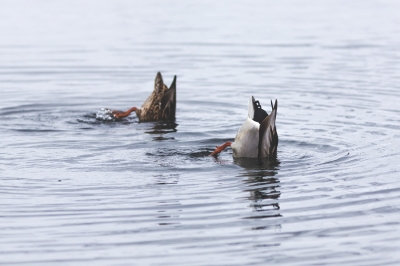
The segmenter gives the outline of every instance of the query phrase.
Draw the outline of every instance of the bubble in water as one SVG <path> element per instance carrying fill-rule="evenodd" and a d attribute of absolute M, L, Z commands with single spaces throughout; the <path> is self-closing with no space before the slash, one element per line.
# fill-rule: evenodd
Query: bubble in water
<path fill-rule="evenodd" d="M 107 108 L 101 108 L 96 114 L 96 120 L 108 121 L 112 121 L 116 119 L 115 118 L 111 110 Z"/>

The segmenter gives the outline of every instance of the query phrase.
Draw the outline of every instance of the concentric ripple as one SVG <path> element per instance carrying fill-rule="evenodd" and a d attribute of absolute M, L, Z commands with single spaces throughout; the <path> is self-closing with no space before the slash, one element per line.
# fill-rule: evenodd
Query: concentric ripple
<path fill-rule="evenodd" d="M 4 2 L 0 11 L 0 128 L 0 265 L 269 265 L 398 265 L 400 261 L 399 184 L 400 134 L 400 60 L 399 4 L 394 1 L 274 1 L 203 1 L 110 2 L 110 1 L 56 3 L 32 1 Z M 253 94 L 269 113 L 270 100 L 279 99 L 277 125 L 279 137 L 277 160 L 234 159 L 229 147 L 216 158 L 208 156 L 216 146 L 233 139 L 247 115 L 247 100 Z M 115 121 L 108 110 L 124 110 L 142 104 L 154 87 L 154 77 L 159 70 L 166 81 L 177 75 L 177 120 L 173 123 L 140 123 L 135 114 Z"/>

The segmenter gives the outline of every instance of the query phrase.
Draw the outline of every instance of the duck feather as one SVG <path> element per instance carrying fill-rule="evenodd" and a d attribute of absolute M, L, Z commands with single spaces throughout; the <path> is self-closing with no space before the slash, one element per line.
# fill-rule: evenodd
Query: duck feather
<path fill-rule="evenodd" d="M 276 157 L 277 153 L 278 140 L 278 136 L 275 124 L 277 112 L 277 99 L 274 106 L 271 100 L 272 111 L 269 116 L 264 119 L 260 125 L 259 132 L 258 157 L 260 158 L 270 157 Z"/>

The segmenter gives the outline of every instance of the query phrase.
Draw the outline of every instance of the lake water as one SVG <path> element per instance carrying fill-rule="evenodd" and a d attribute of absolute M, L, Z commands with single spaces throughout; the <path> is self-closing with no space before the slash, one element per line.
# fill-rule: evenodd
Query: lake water
<path fill-rule="evenodd" d="M 400 1 L 201 1 L 1 1 L 0 8 L 0 264 L 69 265 L 345 265 L 398 265 L 400 261 Z M 233 139 L 247 115 L 247 100 L 253 94 L 269 112 L 271 99 L 278 99 L 277 129 L 280 138 L 277 161 L 260 163 L 256 160 L 234 160 L 229 148 L 217 158 L 207 156 L 216 146 Z M 135 115 L 117 122 L 102 122 L 95 119 L 96 112 L 103 107 L 123 109 L 141 105 L 153 88 L 155 75 L 161 71 L 168 87 L 177 74 L 177 120 L 174 126 L 152 123 L 139 123 Z"/>

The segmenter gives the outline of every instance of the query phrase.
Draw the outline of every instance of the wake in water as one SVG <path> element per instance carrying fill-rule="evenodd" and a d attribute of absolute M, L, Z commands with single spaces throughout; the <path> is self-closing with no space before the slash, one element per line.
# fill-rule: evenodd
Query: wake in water
<path fill-rule="evenodd" d="M 114 111 L 107 108 L 101 108 L 96 114 L 96 120 L 105 121 L 115 121 L 117 119 L 114 115 L 113 112 Z"/>

